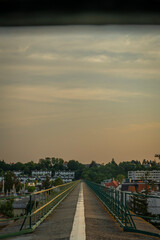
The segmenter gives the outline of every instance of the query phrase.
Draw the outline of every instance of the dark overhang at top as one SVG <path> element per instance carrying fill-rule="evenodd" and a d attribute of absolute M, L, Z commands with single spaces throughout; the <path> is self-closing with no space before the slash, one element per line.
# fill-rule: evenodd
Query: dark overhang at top
<path fill-rule="evenodd" d="M 64 1 L 66 2 L 55 0 L 47 0 L 43 1 L 37 0 L 0 0 L 0 26 L 26 26 L 51 25 L 86 24 L 160 24 L 160 0 L 152 0 L 148 1 L 140 0 L 130 1 L 126 0 L 120 1 L 115 0 L 91 1 Z"/>

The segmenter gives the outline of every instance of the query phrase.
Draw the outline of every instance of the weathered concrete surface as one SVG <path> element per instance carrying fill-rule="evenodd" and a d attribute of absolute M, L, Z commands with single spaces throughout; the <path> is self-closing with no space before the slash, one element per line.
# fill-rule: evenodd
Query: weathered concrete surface
<path fill-rule="evenodd" d="M 160 238 L 140 234 L 123 232 L 123 231 L 120 227 L 120 226 L 109 213 L 100 202 L 96 196 L 91 191 L 88 186 L 84 184 L 84 203 L 85 211 L 86 231 L 86 240 L 138 240 L 156 240 Z"/>
<path fill-rule="evenodd" d="M 160 234 L 160 230 L 158 228 L 154 227 L 154 226 L 143 219 L 139 217 L 135 216 L 133 216 L 133 219 L 137 229 L 139 230 L 151 232 L 155 233 Z"/>

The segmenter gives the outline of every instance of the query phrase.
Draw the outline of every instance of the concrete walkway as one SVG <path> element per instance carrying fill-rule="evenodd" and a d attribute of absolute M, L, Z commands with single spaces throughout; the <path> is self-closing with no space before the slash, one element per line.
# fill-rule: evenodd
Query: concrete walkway
<path fill-rule="evenodd" d="M 86 232 L 86 239 L 89 240 L 151 240 L 160 239 L 155 237 L 134 233 L 132 233 L 124 232 L 120 226 L 114 219 L 94 194 L 86 184 L 84 184 L 84 202 L 85 212 Z"/>

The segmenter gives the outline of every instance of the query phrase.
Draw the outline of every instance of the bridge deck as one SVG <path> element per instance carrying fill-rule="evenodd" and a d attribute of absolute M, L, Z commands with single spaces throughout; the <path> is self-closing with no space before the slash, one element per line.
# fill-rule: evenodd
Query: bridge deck
<path fill-rule="evenodd" d="M 133 219 L 135 224 L 137 228 L 138 229 L 144 231 L 152 232 L 155 233 L 160 234 L 160 231 L 155 227 L 151 224 L 147 222 L 141 218 L 136 216 L 133 216 Z"/>
<path fill-rule="evenodd" d="M 129 240 L 127 239 L 134 240 L 155 240 L 160 238 L 134 233 L 123 232 L 119 225 L 107 211 L 104 207 L 99 201 L 86 184 L 82 183 L 84 195 L 84 206 L 85 224 L 86 240 Z M 70 237 L 74 220 L 76 209 L 80 188 L 80 183 L 53 212 L 50 216 L 48 216 L 42 224 L 31 234 L 20 236 L 9 238 L 15 240 L 67 240 L 71 239 Z M 146 222 L 146 226 L 148 229 L 148 225 Z M 77 239 L 75 236 L 75 240 Z"/>
<path fill-rule="evenodd" d="M 86 239 L 89 240 L 129 240 L 127 239 L 134 240 L 149 240 L 158 239 L 160 238 L 140 234 L 134 233 L 124 232 L 120 226 L 114 219 L 110 214 L 104 207 L 97 198 L 85 184 L 84 187 L 84 197 L 85 211 L 86 231 Z M 143 221 L 143 228 L 146 223 L 146 231 L 149 224 Z"/>

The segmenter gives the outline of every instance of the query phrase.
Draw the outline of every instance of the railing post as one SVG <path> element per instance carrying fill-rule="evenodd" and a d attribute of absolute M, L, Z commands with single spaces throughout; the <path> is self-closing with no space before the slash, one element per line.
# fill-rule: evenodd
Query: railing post
<path fill-rule="evenodd" d="M 109 189 L 110 197 L 110 208 L 112 212 L 112 194 L 111 189 Z"/>
<path fill-rule="evenodd" d="M 32 211 L 32 195 L 30 195 L 30 204 L 29 209 L 30 207 L 29 211 L 30 215 L 29 220 L 29 225 L 31 229 L 32 225 L 31 215 Z"/>
<path fill-rule="evenodd" d="M 123 192 L 121 190 L 121 212 L 122 224 L 123 222 Z"/>
<path fill-rule="evenodd" d="M 114 214 L 114 191 L 115 190 L 111 189 L 112 199 L 112 211 Z"/>
<path fill-rule="evenodd" d="M 119 218 L 119 189 L 117 193 L 118 193 L 118 220 Z"/>
<path fill-rule="evenodd" d="M 127 209 L 126 202 L 126 191 L 125 194 L 125 205 L 124 203 L 125 211 L 125 228 L 127 225 L 127 214 L 126 207 Z"/>
<path fill-rule="evenodd" d="M 116 217 L 117 215 L 117 190 L 115 188 L 115 207 Z"/>
<path fill-rule="evenodd" d="M 116 190 L 114 190 L 114 195 L 115 207 L 115 214 L 117 217 L 117 206 L 116 201 L 117 200 L 116 196 L 117 198 L 116 194 Z"/>
<path fill-rule="evenodd" d="M 115 197 L 115 189 L 113 189 L 113 198 L 114 206 L 113 204 L 114 209 L 113 207 L 114 213 L 115 215 L 116 210 Z"/>

